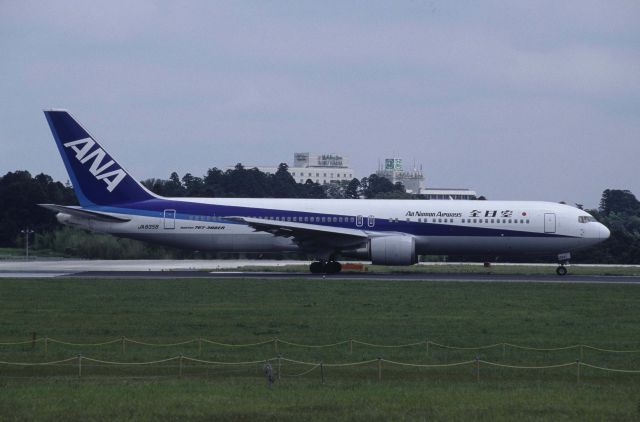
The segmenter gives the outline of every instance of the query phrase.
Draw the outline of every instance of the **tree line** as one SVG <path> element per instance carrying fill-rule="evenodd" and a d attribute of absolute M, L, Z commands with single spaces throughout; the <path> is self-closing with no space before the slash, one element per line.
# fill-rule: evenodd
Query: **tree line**
<path fill-rule="evenodd" d="M 269 174 L 261 171 L 256 168 L 246 168 L 239 163 L 232 169 L 224 171 L 217 168 L 210 168 L 203 177 L 194 176 L 190 173 L 185 174 L 182 178 L 174 171 L 168 179 L 148 179 L 141 182 L 149 189 L 162 196 L 175 197 L 187 196 L 191 197 L 270 198 L 299 198 L 338 199 L 383 198 L 390 197 L 411 199 L 412 195 L 406 194 L 403 185 L 399 183 L 394 184 L 386 178 L 380 177 L 375 174 L 359 179 L 355 178 L 325 185 L 321 185 L 309 179 L 304 183 L 297 183 L 288 171 L 288 165 L 282 162 L 275 173 Z"/>
<path fill-rule="evenodd" d="M 225 256 L 229 254 L 210 254 L 179 250 L 106 235 L 90 234 L 83 231 L 60 226 L 56 221 L 54 213 L 38 206 L 39 202 L 69 205 L 78 205 L 73 189 L 68 182 L 64 184 L 42 173 L 34 177 L 27 171 L 13 171 L 0 177 L 0 246 L 17 248 L 24 246 L 24 235 L 21 231 L 28 228 L 35 231 L 34 240 L 36 250 L 46 250 L 69 256 L 88 258 L 175 258 Z M 274 174 L 267 174 L 255 168 L 246 168 L 239 164 L 232 169 L 224 171 L 216 168 L 209 169 L 202 178 L 188 173 L 181 177 L 175 171 L 166 179 L 148 179 L 141 182 L 157 195 L 173 197 L 249 197 L 343 199 L 421 199 L 420 195 L 406 194 L 401 183 L 394 184 L 387 179 L 373 174 L 364 178 L 323 185 L 308 180 L 302 184 L 296 182 L 287 170 L 287 165 L 282 163 Z M 640 203 L 629 190 L 608 189 L 603 192 L 598 209 L 587 211 L 611 230 L 611 238 L 593 248 L 575 252 L 573 262 L 640 264 Z M 454 257 L 474 260 L 478 257 Z"/>

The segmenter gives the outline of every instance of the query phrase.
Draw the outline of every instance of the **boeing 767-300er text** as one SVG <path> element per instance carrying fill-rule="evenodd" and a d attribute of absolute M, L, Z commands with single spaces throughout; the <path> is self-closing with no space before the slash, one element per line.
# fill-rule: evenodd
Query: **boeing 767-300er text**
<path fill-rule="evenodd" d="M 584 211 L 570 206 L 548 202 L 518 201 L 308 199 L 239 198 L 169 198 L 156 195 L 137 182 L 66 110 L 48 110 L 44 112 L 76 193 L 80 206 L 40 204 L 56 212 L 58 221 L 67 225 L 128 238 L 195 250 L 227 252 L 258 252 L 263 253 L 296 251 L 305 252 L 317 259 L 309 266 L 312 273 L 336 273 L 342 269 L 336 258 L 345 257 L 367 260 L 383 265 L 413 265 L 421 254 L 476 254 L 486 256 L 504 256 L 516 254 L 558 254 L 557 274 L 564 275 L 571 251 L 599 243 L 609 237 L 609 230 Z"/>

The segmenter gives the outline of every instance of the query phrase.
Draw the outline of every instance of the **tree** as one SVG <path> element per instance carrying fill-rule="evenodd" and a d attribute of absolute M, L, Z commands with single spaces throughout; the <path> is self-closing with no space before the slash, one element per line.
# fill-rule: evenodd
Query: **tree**
<path fill-rule="evenodd" d="M 182 179 L 182 183 L 184 187 L 185 191 L 185 196 L 195 197 L 199 197 L 204 196 L 204 183 L 202 178 L 193 176 L 191 173 L 186 173 Z"/>
<path fill-rule="evenodd" d="M 65 205 L 73 205 L 77 204 L 72 188 L 59 182 L 54 182 L 50 176 L 43 174 L 39 174 L 34 179 L 28 171 L 15 171 L 6 174 L 0 178 L 0 201 L 3 205 L 0 211 L 0 244 L 6 246 L 13 246 L 22 242 L 20 230 L 27 228 L 40 232 L 53 229 L 57 224 L 54 213 L 36 205 L 43 203 L 55 203 Z"/>
<path fill-rule="evenodd" d="M 350 181 L 349 181 L 347 186 L 345 190 L 345 198 L 352 199 L 358 199 L 360 196 L 360 192 L 361 186 L 360 181 L 356 178 L 354 178 Z"/>
<path fill-rule="evenodd" d="M 298 193 L 298 185 L 294 179 L 288 171 L 288 165 L 285 163 L 280 163 L 276 172 L 273 176 L 273 196 L 281 198 L 289 198 L 296 197 Z"/>
<path fill-rule="evenodd" d="M 637 212 L 640 208 L 640 203 L 633 194 L 628 190 L 607 189 L 603 192 L 600 204 L 599 211 L 605 215 L 609 215 L 611 213 L 632 213 Z"/>
<path fill-rule="evenodd" d="M 363 186 L 363 191 L 365 198 L 375 198 L 383 194 L 396 193 L 404 193 L 405 189 L 401 183 L 394 184 L 385 177 L 381 177 L 375 174 L 371 174 L 368 178 L 363 178 L 360 185 Z"/>

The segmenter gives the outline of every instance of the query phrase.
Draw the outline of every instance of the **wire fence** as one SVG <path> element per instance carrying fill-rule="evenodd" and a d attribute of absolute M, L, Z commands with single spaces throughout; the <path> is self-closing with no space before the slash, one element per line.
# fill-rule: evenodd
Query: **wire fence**
<path fill-rule="evenodd" d="M 618 382 L 640 372 L 640 349 L 626 346 L 616 348 L 582 344 L 548 347 L 530 346 L 507 342 L 478 345 L 453 345 L 427 339 L 420 341 L 392 344 L 364 341 L 353 338 L 325 344 L 309 344 L 281 339 L 276 337 L 245 343 L 224 342 L 202 337 L 169 342 L 149 341 L 122 336 L 101 341 L 71 341 L 47 336 L 38 338 L 34 337 L 28 340 L 0 342 L 0 378 L 14 377 L 70 376 L 176 377 L 187 376 L 240 376 L 263 377 L 266 363 L 274 366 L 276 379 L 318 377 L 323 383 L 327 376 L 354 379 L 370 379 L 372 375 L 382 381 L 383 371 L 388 380 L 457 379 L 468 380 L 471 372 L 479 381 L 482 368 L 483 379 L 492 379 L 497 377 L 526 378 L 535 372 L 546 379 L 566 380 L 568 376 L 606 382 L 614 376 Z M 263 356 L 276 356 L 265 359 L 255 359 Z"/>
<path fill-rule="evenodd" d="M 362 346 L 374 348 L 402 348 L 425 347 L 427 352 L 432 348 L 437 348 L 462 351 L 477 351 L 502 348 L 503 352 L 509 349 L 548 352 L 572 350 L 591 350 L 606 353 L 640 353 L 640 348 L 628 349 L 616 349 L 604 348 L 586 344 L 577 344 L 555 347 L 538 347 L 522 345 L 506 342 L 497 343 L 486 345 L 460 346 L 443 344 L 430 340 L 426 340 L 402 344 L 378 344 L 355 339 L 351 339 L 325 344 L 306 344 L 293 342 L 277 338 L 277 337 L 257 342 L 245 343 L 226 343 L 203 338 L 198 338 L 177 342 L 158 343 L 148 342 L 122 336 L 114 339 L 100 342 L 71 342 L 49 337 L 34 338 L 30 340 L 7 342 L 0 342 L 0 346 L 29 345 L 34 346 L 39 343 L 43 343 L 45 352 L 47 352 L 49 345 L 56 344 L 79 347 L 98 347 L 120 343 L 124 352 L 128 343 L 141 346 L 163 348 L 197 344 L 200 349 L 206 344 L 227 348 L 248 348 L 272 344 L 275 352 L 278 353 L 280 345 L 302 348 L 313 349 L 334 348 L 347 345 L 351 353 L 354 346 Z"/>
<path fill-rule="evenodd" d="M 382 382 L 384 372 L 396 367 L 430 370 L 457 368 L 455 367 L 467 368 L 476 381 L 480 382 L 482 369 L 493 367 L 511 370 L 539 371 L 544 370 L 562 370 L 573 367 L 576 382 L 580 383 L 584 377 L 584 369 L 623 374 L 640 375 L 640 370 L 603 367 L 578 360 L 559 364 L 530 366 L 505 364 L 476 358 L 471 360 L 441 364 L 427 364 L 395 361 L 380 357 L 368 360 L 342 363 L 311 362 L 289 359 L 280 355 L 264 359 L 249 361 L 212 361 L 181 355 L 152 361 L 132 362 L 103 360 L 79 354 L 62 360 L 39 362 L 18 362 L 0 361 L 0 377 L 8 371 L 1 369 L 9 367 L 30 368 L 54 367 L 63 370 L 64 375 L 81 377 L 101 375 L 101 369 L 117 367 L 150 367 L 158 371 L 162 368 L 162 375 L 182 378 L 188 370 L 190 374 L 213 371 L 226 376 L 229 372 L 219 368 L 246 367 L 255 370 L 257 376 L 268 365 L 276 365 L 275 379 L 320 376 L 320 382 L 325 383 L 326 369 L 364 367 L 369 370 L 369 379 L 374 372 L 378 382 Z"/>

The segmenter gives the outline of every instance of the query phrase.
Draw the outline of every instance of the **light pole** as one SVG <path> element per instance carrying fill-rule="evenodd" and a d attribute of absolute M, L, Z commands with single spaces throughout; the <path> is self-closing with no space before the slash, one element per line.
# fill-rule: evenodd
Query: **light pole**
<path fill-rule="evenodd" d="M 25 235 L 25 239 L 26 245 L 25 247 L 26 251 L 26 260 L 30 259 L 29 258 L 29 235 L 34 233 L 34 231 L 28 228 L 21 230 L 21 233 Z"/>

